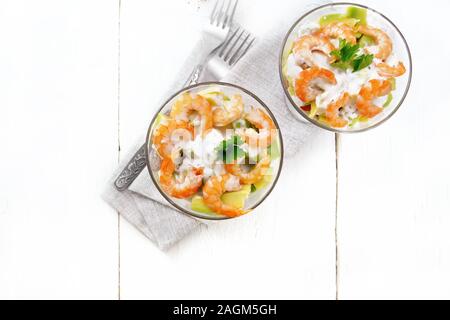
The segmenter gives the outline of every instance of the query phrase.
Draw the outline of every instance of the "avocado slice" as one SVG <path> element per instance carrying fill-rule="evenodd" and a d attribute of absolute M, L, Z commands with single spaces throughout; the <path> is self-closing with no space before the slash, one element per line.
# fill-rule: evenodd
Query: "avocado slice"
<path fill-rule="evenodd" d="M 351 6 L 347 8 L 347 10 L 346 17 L 359 20 L 359 23 L 363 25 L 367 25 L 367 10 L 364 8 L 357 7 L 353 6 Z"/>
<path fill-rule="evenodd" d="M 224 193 L 221 197 L 223 203 L 224 203 L 233 207 L 241 209 L 244 208 L 245 202 L 249 195 L 251 191 L 251 186 L 249 185 L 244 185 L 241 190 L 237 191 Z"/>
<path fill-rule="evenodd" d="M 238 191 L 224 193 L 221 197 L 221 200 L 226 204 L 236 208 L 240 209 L 244 208 L 245 202 L 249 195 L 251 191 L 251 185 L 245 185 Z M 203 213 L 212 214 L 214 213 L 204 202 L 202 197 L 197 195 L 192 198 L 191 207 L 192 210 Z"/>
<path fill-rule="evenodd" d="M 202 197 L 197 195 L 192 198 L 191 207 L 192 210 L 202 213 L 212 214 L 213 212 L 204 202 Z"/>

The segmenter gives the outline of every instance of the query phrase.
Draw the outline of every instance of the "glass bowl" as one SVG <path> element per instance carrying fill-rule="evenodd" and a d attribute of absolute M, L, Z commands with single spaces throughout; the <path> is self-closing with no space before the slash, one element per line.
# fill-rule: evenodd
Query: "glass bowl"
<path fill-rule="evenodd" d="M 282 166 L 284 154 L 282 136 L 277 122 L 274 116 L 267 106 L 255 95 L 249 91 L 241 87 L 229 83 L 219 82 L 205 82 L 184 88 L 171 96 L 156 113 L 152 120 L 147 133 L 146 144 L 146 154 L 148 171 L 154 184 L 162 196 L 176 209 L 188 215 L 198 218 L 210 220 L 221 220 L 230 219 L 231 217 L 224 216 L 216 214 L 203 213 L 190 209 L 190 201 L 185 199 L 179 199 L 169 196 L 162 188 L 160 184 L 158 172 L 159 170 L 160 158 L 152 146 L 152 138 L 158 115 L 169 113 L 176 99 L 182 94 L 186 92 L 195 93 L 213 87 L 218 87 L 226 93 L 233 94 L 240 94 L 245 105 L 250 105 L 262 109 L 273 121 L 276 127 L 276 136 L 278 143 L 279 157 L 271 162 L 272 172 L 272 179 L 265 187 L 250 194 L 245 203 L 245 210 L 252 210 L 262 203 L 272 191 L 278 180 Z"/>
<path fill-rule="evenodd" d="M 299 121 L 312 123 L 317 126 L 333 132 L 348 133 L 361 132 L 376 127 L 388 119 L 399 109 L 406 97 L 410 86 L 412 74 L 412 66 L 411 55 L 408 44 L 400 31 L 391 20 L 382 14 L 372 9 L 365 6 L 353 3 L 332 3 L 320 6 L 306 13 L 295 22 L 288 32 L 284 39 L 279 59 L 279 73 L 282 85 L 288 105 L 288 107 Z M 349 6 L 362 8 L 367 10 L 367 16 L 368 24 L 380 28 L 384 31 L 391 37 L 393 44 L 393 51 L 399 60 L 403 62 L 407 70 L 405 74 L 396 79 L 396 88 L 393 92 L 393 99 L 389 107 L 379 114 L 365 123 L 361 123 L 358 128 L 334 128 L 309 117 L 294 100 L 290 94 L 288 88 L 288 81 L 286 76 L 283 72 L 283 66 L 285 61 L 294 41 L 297 37 L 300 29 L 310 23 L 317 22 L 323 15 L 344 13 Z"/>

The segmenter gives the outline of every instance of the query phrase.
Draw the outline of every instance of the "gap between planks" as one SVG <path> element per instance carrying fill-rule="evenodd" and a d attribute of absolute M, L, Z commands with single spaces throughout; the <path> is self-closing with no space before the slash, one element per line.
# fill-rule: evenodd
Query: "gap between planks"
<path fill-rule="evenodd" d="M 336 178 L 335 191 L 335 231 L 334 229 L 335 235 L 335 299 L 339 301 L 339 253 L 338 230 L 338 206 L 339 184 L 339 161 L 340 139 L 340 134 L 335 132 L 335 165 L 336 175 L 335 180 Z"/>
<path fill-rule="evenodd" d="M 340 137 L 340 133 L 335 133 L 335 168 L 336 172 L 335 193 L 335 231 L 334 229 L 335 237 L 335 299 L 339 301 L 339 253 L 338 230 L 338 202 L 339 180 L 339 157 Z M 121 7 L 121 0 L 118 0 L 118 16 L 117 55 L 117 70 L 118 74 L 117 87 L 117 125 L 118 129 L 117 134 L 118 156 L 117 160 L 120 164 L 121 149 L 120 134 L 120 47 L 120 29 Z M 121 300 L 121 250 L 120 231 L 121 227 L 120 212 L 117 212 L 118 244 L 118 300 Z"/>
<path fill-rule="evenodd" d="M 121 7 L 121 0 L 118 0 L 118 22 L 117 45 L 117 143 L 118 159 L 117 157 L 118 165 L 120 162 L 121 153 L 120 130 L 120 29 Z M 118 300 L 121 300 L 121 239 L 120 235 L 121 226 L 120 213 L 118 210 L 117 215 L 117 220 L 118 242 L 118 272 L 117 276 L 118 284 L 117 288 L 118 292 L 117 291 Z"/>

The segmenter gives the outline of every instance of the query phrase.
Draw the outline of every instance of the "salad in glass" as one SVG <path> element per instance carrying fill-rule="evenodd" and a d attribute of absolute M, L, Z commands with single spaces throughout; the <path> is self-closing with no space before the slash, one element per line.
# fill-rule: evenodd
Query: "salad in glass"
<path fill-rule="evenodd" d="M 362 6 L 339 3 L 326 5 L 315 9 L 303 16 L 291 29 L 284 42 L 280 64 L 281 79 L 288 99 L 295 110 L 310 121 L 326 129 L 339 132 L 361 131 L 379 124 L 395 112 L 405 97 L 409 87 L 411 72 L 411 61 L 408 47 L 400 32 L 388 19 L 371 9 Z"/>
<path fill-rule="evenodd" d="M 274 187 L 280 172 L 283 155 L 282 139 L 275 119 L 267 107 L 255 96 L 243 88 L 225 83 L 215 82 L 195 85 L 182 90 L 173 96 L 162 108 L 152 122 L 148 135 L 149 168 L 152 179 L 163 196 L 178 209 L 193 216 L 208 219 L 224 219 L 237 217 L 248 213 L 263 201 Z"/>

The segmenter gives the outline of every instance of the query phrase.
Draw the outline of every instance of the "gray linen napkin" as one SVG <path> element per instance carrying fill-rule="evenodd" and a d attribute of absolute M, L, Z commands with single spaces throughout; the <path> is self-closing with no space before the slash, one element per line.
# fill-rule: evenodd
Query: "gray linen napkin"
<path fill-rule="evenodd" d="M 281 44 L 292 20 L 284 23 L 279 23 L 276 29 L 257 41 L 242 60 L 238 62 L 230 72 L 222 79 L 212 79 L 207 76 L 201 80 L 219 80 L 239 85 L 249 90 L 258 96 L 273 112 L 279 124 L 283 139 L 286 159 L 296 154 L 309 136 L 320 129 L 296 120 L 286 104 L 278 72 L 278 62 Z M 113 181 L 136 151 L 146 139 L 142 136 L 136 145 L 124 159 L 108 184 L 102 197 L 126 219 L 151 240 L 162 250 L 168 249 L 203 223 L 208 223 L 185 215 L 173 208 L 160 194 L 149 177 L 147 170 L 143 171 L 126 191 L 120 192 L 114 188 Z M 208 39 L 203 39 L 195 47 L 176 79 L 181 79 L 172 85 L 166 96 L 180 89 L 191 72 L 193 67 L 205 53 L 203 49 Z M 302 9 L 303 12 L 314 6 L 327 2 L 320 0 Z M 302 12 L 296 12 L 297 17 Z"/>

